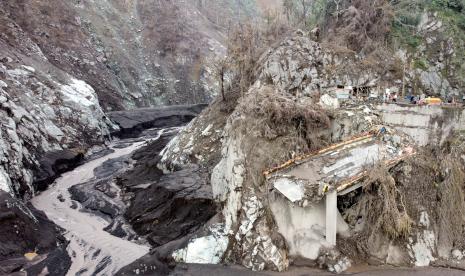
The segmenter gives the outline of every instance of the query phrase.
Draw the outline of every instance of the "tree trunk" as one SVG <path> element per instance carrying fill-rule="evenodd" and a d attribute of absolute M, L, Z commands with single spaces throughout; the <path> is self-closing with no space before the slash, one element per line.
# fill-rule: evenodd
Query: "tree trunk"
<path fill-rule="evenodd" d="M 221 92 L 223 101 L 227 100 L 225 98 L 224 83 L 224 71 L 222 70 L 220 74 L 221 86 Z"/>

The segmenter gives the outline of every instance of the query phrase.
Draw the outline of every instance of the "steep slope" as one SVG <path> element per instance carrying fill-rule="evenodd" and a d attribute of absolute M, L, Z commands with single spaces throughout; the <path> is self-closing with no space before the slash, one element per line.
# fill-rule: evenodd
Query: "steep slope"
<path fill-rule="evenodd" d="M 465 170 L 458 152 L 451 153 L 447 146 L 436 151 L 437 155 L 452 159 L 442 165 L 431 163 L 431 168 L 414 161 L 426 158 L 424 151 L 391 169 L 383 168 L 390 176 L 386 176 L 378 170 L 372 170 L 364 184 L 363 192 L 348 195 L 341 200 L 350 207 L 337 207 L 350 216 L 351 229 L 339 216 L 338 229 L 338 243 L 335 249 L 325 241 L 325 225 L 310 221 L 324 221 L 324 204 L 313 202 L 315 195 L 305 189 L 306 200 L 299 204 L 283 201 L 283 195 L 275 192 L 276 188 L 267 181 L 263 172 L 281 163 L 290 164 L 302 153 L 315 152 L 335 143 L 364 135 L 383 124 L 382 117 L 367 101 L 350 101 L 341 108 L 331 96 L 332 88 L 340 83 L 357 87 L 371 86 L 394 87 L 400 82 L 395 57 L 385 57 L 383 66 L 365 62 L 366 56 L 310 40 L 307 33 L 300 31 L 266 51 L 258 63 L 255 74 L 257 78 L 248 91 L 240 95 L 229 95 L 226 101 L 218 99 L 186 128 L 164 149 L 159 167 L 167 173 L 179 170 L 194 163 L 211 171 L 211 182 L 213 194 L 221 208 L 220 222 L 195 235 L 180 248 L 165 248 L 163 259 L 171 257 L 180 262 L 217 263 L 237 263 L 254 270 L 286 270 L 292 262 L 297 262 L 303 257 L 309 259 L 316 265 L 337 272 L 347 269 L 351 261 L 375 260 L 379 264 L 411 265 L 424 266 L 440 260 L 450 264 L 463 248 L 461 241 L 453 237 L 463 235 L 462 227 L 465 222 L 462 215 L 464 191 L 462 177 Z M 389 144 L 388 148 L 399 148 L 413 143 L 403 134 L 390 130 L 387 136 L 375 138 Z M 431 191 L 431 200 L 425 201 L 412 191 L 425 184 Z M 339 170 L 331 160 L 327 170 Z M 344 169 L 354 160 L 340 163 Z M 420 175 L 427 181 L 412 181 Z M 454 217 L 447 223 L 441 217 Z M 462 109 L 449 111 L 461 115 Z M 226 239 L 227 246 L 222 246 Z"/>
<path fill-rule="evenodd" d="M 238 263 L 255 270 L 287 270 L 291 258 L 285 241 L 278 231 L 270 209 L 269 192 L 271 188 L 266 185 L 262 172 L 267 168 L 301 153 L 318 149 L 325 145 L 345 139 L 355 134 L 369 130 L 376 122 L 376 116 L 362 106 L 351 111 L 353 117 L 349 118 L 345 110 L 331 110 L 324 105 L 318 105 L 321 92 L 343 80 L 353 85 L 365 85 L 377 77 L 376 69 L 366 70 L 362 78 L 353 78 L 351 74 L 357 74 L 358 57 L 350 53 L 340 53 L 310 40 L 307 33 L 298 32 L 263 55 L 259 63 L 256 82 L 247 92 L 233 99 L 230 94 L 227 102 L 217 100 L 174 139 L 164 150 L 160 165 L 166 172 L 179 169 L 194 163 L 207 168 L 211 173 L 211 183 L 214 197 L 222 207 L 220 231 L 212 229 L 191 239 L 192 246 L 203 239 L 212 240 L 221 245 L 224 239 L 229 240 L 227 250 L 208 248 L 212 255 L 216 254 L 215 262 Z M 196 257 L 189 255 L 191 245 L 172 254 L 177 261 L 192 260 Z M 233 106 L 225 113 L 227 105 Z"/>
<path fill-rule="evenodd" d="M 104 111 L 128 109 L 161 105 L 199 103 L 209 102 L 216 93 L 217 74 L 213 67 L 216 58 L 224 54 L 225 32 L 230 25 L 256 13 L 254 1 L 225 2 L 224 8 L 209 1 L 202 1 L 202 5 L 192 1 L 64 1 L 58 2 L 21 0 L 17 1 L 1 1 L 0 6 L 0 46 L 0 82 L 2 120 L 0 185 L 3 189 L 17 196 L 32 195 L 36 190 L 44 189 L 56 173 L 64 170 L 81 157 L 90 146 L 103 143 L 113 127 L 106 118 Z M 221 24 L 214 23 L 212 17 L 222 11 Z M 246 13 L 237 13 L 242 7 Z"/>
<path fill-rule="evenodd" d="M 357 0 L 346 0 L 344 1 L 324 1 L 323 11 L 315 11 L 325 15 L 319 20 L 322 28 L 322 40 L 335 45 L 346 48 L 359 54 L 364 57 L 367 63 L 378 63 L 383 66 L 383 56 L 390 56 L 395 55 L 399 59 L 398 64 L 400 71 L 403 76 L 401 87 L 404 95 L 418 95 L 422 94 L 440 96 L 445 99 L 453 97 L 457 99 L 462 97 L 465 84 L 464 51 L 465 35 L 465 2 L 458 0 L 430 1 L 423 0 L 415 1 L 397 1 L 379 0 L 375 1 Z"/>
<path fill-rule="evenodd" d="M 79 161 L 89 147 L 101 144 L 108 140 L 112 125 L 107 119 L 100 105 L 94 90 L 87 83 L 74 78 L 50 64 L 40 54 L 40 49 L 36 48 L 38 52 L 30 57 L 14 51 L 8 51 L 0 63 L 1 78 L 0 83 L 0 188 L 18 197 L 30 196 L 40 189 L 44 189 L 53 177 L 68 166 Z M 27 39 L 20 39 L 21 46 L 33 48 L 38 46 Z M 0 44 L 3 49 L 8 49 L 8 45 L 1 39 Z"/>
<path fill-rule="evenodd" d="M 50 63 L 77 78 L 85 81 L 94 88 L 105 110 L 118 110 L 138 107 L 209 102 L 216 93 L 217 77 L 212 66 L 216 57 L 224 55 L 227 28 L 252 14 L 254 7 L 254 0 L 244 6 L 227 0 L 223 6 L 207 1 L 200 5 L 194 1 L 171 0 L 167 1 L 90 1 L 86 0 L 57 2 L 22 0 L 0 2 L 1 17 L 6 21 L 13 22 L 22 30 L 21 36 L 34 42 Z M 11 24 L 2 24 L 3 40 L 27 56 L 35 49 L 20 48 L 11 41 L 16 34 Z M 221 24 L 212 17 L 221 14 Z M 244 14 L 236 13 L 239 9 L 245 8 Z"/>

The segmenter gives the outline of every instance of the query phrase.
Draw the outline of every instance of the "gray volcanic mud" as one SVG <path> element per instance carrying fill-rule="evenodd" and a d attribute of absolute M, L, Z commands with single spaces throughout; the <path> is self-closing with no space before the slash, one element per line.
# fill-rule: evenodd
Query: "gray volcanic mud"
<path fill-rule="evenodd" d="M 190 105 L 168 106 L 153 108 L 146 108 L 130 110 L 109 112 L 107 113 L 110 119 L 118 124 L 120 130 L 112 134 L 122 138 L 131 138 L 138 137 L 144 130 L 158 128 L 162 128 L 168 126 L 172 127 L 185 125 L 187 123 L 197 116 L 208 105 L 204 104 L 199 104 L 195 105 Z"/>
<path fill-rule="evenodd" d="M 132 158 L 137 161 L 132 170 L 127 172 L 120 180 L 120 184 L 126 191 L 135 194 L 125 216 L 138 234 L 146 236 L 149 242 L 155 247 L 160 246 L 194 232 L 214 215 L 216 214 L 216 205 L 212 199 L 211 188 L 208 184 L 208 173 L 200 168 L 193 166 L 187 169 L 165 174 L 157 167 L 160 157 L 159 153 L 170 139 L 162 136 L 159 141 L 151 143 L 146 147 L 135 152 Z"/>
<path fill-rule="evenodd" d="M 67 275 L 112 275 L 121 268 L 147 253 L 150 248 L 146 245 L 140 244 L 117 237 L 104 230 L 109 225 L 109 221 L 103 217 L 87 211 L 82 213 L 84 206 L 72 200 L 68 189 L 78 184 L 85 183 L 95 178 L 94 170 L 103 164 L 107 160 L 120 158 L 128 155 L 138 148 L 143 146 L 145 142 L 141 141 L 120 149 L 113 148 L 114 152 L 110 154 L 91 161 L 70 172 L 64 174 L 46 191 L 34 198 L 31 202 L 36 208 L 45 212 L 49 219 L 61 227 L 66 231 L 64 235 L 70 243 L 67 249 L 71 257 L 72 263 Z"/>
<path fill-rule="evenodd" d="M 110 223 L 104 230 L 115 236 L 129 240 L 138 240 L 139 236 L 134 232 L 123 216 L 130 201 L 132 194 L 126 193 L 125 189 L 121 189 L 119 179 L 125 175 L 132 165 L 133 161 L 131 154 L 106 160 L 99 166 L 94 169 L 94 178 L 87 182 L 70 187 L 71 199 L 77 201 L 84 207 L 83 211 L 91 212 L 101 217 L 110 222 Z M 129 147 L 134 143 L 153 140 L 152 143 L 163 147 L 177 132 L 179 128 L 162 129 L 150 129 L 142 132 L 143 137 L 121 140 L 113 144 L 113 150 L 118 149 L 123 149 Z M 145 152 L 147 146 L 143 146 L 138 152 Z"/>
<path fill-rule="evenodd" d="M 64 275 L 70 266 L 71 262 L 66 251 L 67 242 L 61 234 L 61 229 L 57 228 L 53 223 L 46 218 L 45 214 L 26 204 L 19 200 L 13 198 L 6 192 L 0 191 L 0 275 L 16 273 L 21 276 L 27 272 L 30 275 L 37 275 L 43 272 L 52 275 Z M 28 253 L 32 254 L 32 257 L 29 261 L 24 255 Z"/>
<path fill-rule="evenodd" d="M 185 170 L 161 177 L 159 181 L 150 184 L 148 188 L 136 194 L 129 209 L 125 215 L 138 234 L 146 236 L 151 245 L 156 246 L 160 246 L 172 241 L 183 237 L 194 232 L 202 225 L 212 217 L 216 212 L 215 204 L 212 200 L 212 194 L 207 184 L 206 179 L 194 168 L 191 170 Z"/>
<path fill-rule="evenodd" d="M 143 235 L 153 247 L 151 252 L 119 271 L 118 275 L 132 275 L 136 274 L 155 275 L 166 275 L 171 272 L 175 264 L 171 257 L 171 253 L 185 244 L 192 235 L 202 230 L 202 226 L 209 222 L 217 213 L 218 206 L 213 199 L 211 188 L 208 181 L 209 173 L 206 169 L 195 166 L 165 174 L 156 166 L 161 158 L 159 154 L 171 138 L 162 135 L 158 141 L 149 143 L 146 147 L 136 150 L 132 157 L 136 162 L 131 170 L 127 171 L 118 181 L 118 185 L 128 194 L 132 194 L 130 204 L 124 216 L 138 235 Z"/>
<path fill-rule="evenodd" d="M 145 236 L 152 246 L 160 246 L 194 232 L 216 213 L 216 205 L 212 199 L 211 188 L 208 184 L 208 173 L 204 170 L 195 166 L 168 174 L 164 174 L 157 166 L 161 158 L 159 154 L 172 137 L 168 135 L 162 135 L 159 140 L 149 143 L 146 147 L 136 150 L 131 159 L 136 160 L 133 168 L 125 173 L 118 181 L 118 185 L 127 193 L 133 195 L 129 207 L 125 213 L 125 217 L 133 227 L 137 234 Z"/>

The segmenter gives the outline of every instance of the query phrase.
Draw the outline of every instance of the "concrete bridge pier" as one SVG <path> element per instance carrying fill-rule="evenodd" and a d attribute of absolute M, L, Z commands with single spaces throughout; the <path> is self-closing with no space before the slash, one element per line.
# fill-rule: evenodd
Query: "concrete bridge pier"
<path fill-rule="evenodd" d="M 337 215 L 338 211 L 337 206 L 337 192 L 338 191 L 334 190 L 327 193 L 325 198 L 326 206 L 326 240 L 331 246 L 335 246 L 336 245 L 337 223 Z"/>

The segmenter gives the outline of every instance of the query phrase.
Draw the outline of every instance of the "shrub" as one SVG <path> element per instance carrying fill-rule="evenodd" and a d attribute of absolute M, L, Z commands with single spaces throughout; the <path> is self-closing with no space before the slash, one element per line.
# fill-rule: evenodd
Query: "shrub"
<path fill-rule="evenodd" d="M 413 68 L 424 70 L 422 71 L 426 71 L 428 68 L 428 61 L 426 59 L 422 58 L 420 59 L 414 60 L 413 66 L 415 67 Z"/>

